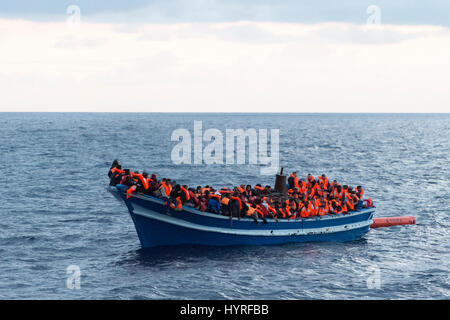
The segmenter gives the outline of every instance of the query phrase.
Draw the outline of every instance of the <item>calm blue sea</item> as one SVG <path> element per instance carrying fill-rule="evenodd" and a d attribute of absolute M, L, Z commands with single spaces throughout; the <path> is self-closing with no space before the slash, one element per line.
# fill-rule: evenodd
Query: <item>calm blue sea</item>
<path fill-rule="evenodd" d="M 271 114 L 165 114 L 0 113 L 0 157 L 2 194 L 0 212 L 0 299 L 404 299 L 448 299 L 450 295 L 449 271 L 450 165 L 450 115 Z M 418 225 L 371 230 L 362 240 L 349 243 L 292 244 L 262 247 L 189 247 L 141 249 L 135 230 L 126 208 L 105 191 L 109 164 L 116 158 L 127 167 L 169 177 L 190 185 L 274 184 L 273 176 L 260 176 L 258 165 L 173 165 L 170 156 L 175 143 L 170 141 L 172 131 L 183 127 L 193 133 L 194 120 L 203 120 L 203 129 L 216 128 L 224 132 L 226 128 L 280 129 L 280 163 L 288 171 L 296 170 L 300 175 L 326 173 L 329 177 L 354 186 L 361 184 L 375 203 L 378 216 L 415 215 Z M 78 265 L 81 271 L 80 289 L 66 288 L 68 265 Z M 380 285 L 373 287 L 370 280 L 379 275 Z"/>

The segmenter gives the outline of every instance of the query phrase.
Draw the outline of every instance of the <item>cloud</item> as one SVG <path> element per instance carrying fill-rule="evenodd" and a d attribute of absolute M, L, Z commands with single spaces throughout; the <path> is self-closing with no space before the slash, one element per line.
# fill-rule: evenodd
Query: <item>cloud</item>
<path fill-rule="evenodd" d="M 0 50 L 0 110 L 6 111 L 205 111 L 256 112 L 260 111 L 295 112 L 423 112 L 436 111 L 447 112 L 450 101 L 447 88 L 447 76 L 450 72 L 450 34 L 448 28 L 432 26 L 406 26 L 382 25 L 376 28 L 346 23 L 319 23 L 315 24 L 255 22 L 140 24 L 124 29 L 119 24 L 82 22 L 78 30 L 71 30 L 65 23 L 34 22 L 22 20 L 0 19 L 0 47 L 7 50 Z"/>

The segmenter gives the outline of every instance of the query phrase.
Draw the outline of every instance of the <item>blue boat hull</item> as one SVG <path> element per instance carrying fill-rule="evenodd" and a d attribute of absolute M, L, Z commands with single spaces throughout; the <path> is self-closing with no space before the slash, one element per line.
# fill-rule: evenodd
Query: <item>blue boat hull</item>
<path fill-rule="evenodd" d="M 229 217 L 199 211 L 183 205 L 183 211 L 176 211 L 168 207 L 163 200 L 143 195 L 135 195 L 127 200 L 124 194 L 124 187 L 119 185 L 108 189 L 118 199 L 125 202 L 135 226 L 138 236 L 143 247 L 167 246 L 187 244 L 196 244 L 214 246 L 247 245 L 268 245 L 295 242 L 344 242 L 359 239 L 369 231 L 375 209 L 371 208 L 341 216 L 328 216 L 291 220 L 279 220 L 267 219 L 268 223 L 255 223 L 252 219 L 244 218 L 239 220 L 235 217 L 231 222 Z"/>

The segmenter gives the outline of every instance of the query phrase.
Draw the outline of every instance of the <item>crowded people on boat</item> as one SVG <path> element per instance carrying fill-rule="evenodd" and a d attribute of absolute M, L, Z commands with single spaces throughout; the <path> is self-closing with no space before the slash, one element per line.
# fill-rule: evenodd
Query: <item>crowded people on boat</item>
<path fill-rule="evenodd" d="M 341 185 L 334 179 L 331 183 L 324 173 L 316 180 L 312 174 L 308 174 L 305 179 L 299 179 L 295 171 L 288 178 L 288 190 L 286 194 L 275 191 L 269 186 L 264 186 L 257 184 L 253 187 L 249 185 L 240 185 L 233 188 L 222 188 L 217 190 L 210 186 L 191 188 L 186 185 L 180 185 L 175 181 L 168 178 L 158 179 L 154 173 L 149 177 L 148 173 L 132 172 L 128 169 L 124 169 L 115 159 L 108 173 L 111 187 L 120 184 L 126 186 L 126 197 L 130 198 L 135 194 L 142 194 L 156 197 L 165 200 L 166 204 L 175 210 L 182 210 L 182 206 L 189 206 L 201 211 L 240 218 L 249 217 L 256 221 L 260 219 L 265 222 L 266 218 L 279 219 L 290 219 L 307 218 L 328 215 L 341 215 L 360 210 L 364 207 L 372 206 L 372 199 L 363 199 L 364 191 L 361 186 L 354 187 L 346 185 Z"/>

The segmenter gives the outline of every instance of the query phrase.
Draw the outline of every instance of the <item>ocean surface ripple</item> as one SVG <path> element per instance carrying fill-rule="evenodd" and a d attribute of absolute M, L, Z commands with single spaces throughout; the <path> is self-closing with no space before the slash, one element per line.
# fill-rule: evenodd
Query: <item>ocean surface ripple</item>
<path fill-rule="evenodd" d="M 449 299 L 449 285 L 450 115 L 274 114 L 132 114 L 1 113 L 0 118 L 0 163 L 3 168 L 3 189 L 0 225 L 0 299 Z M 171 141 L 171 133 L 178 128 L 186 128 L 193 134 L 194 119 L 203 121 L 203 129 L 216 128 L 225 133 L 226 128 L 280 129 L 280 164 L 290 171 L 297 170 L 300 175 L 325 173 L 331 178 L 353 186 L 362 185 L 377 207 L 377 216 L 415 215 L 417 225 L 372 230 L 363 239 L 348 243 L 316 243 L 255 247 L 217 247 L 186 246 L 170 248 L 141 249 L 134 227 L 125 207 L 105 191 L 109 166 L 113 159 L 118 159 L 127 167 L 169 177 L 192 186 L 203 185 L 226 186 L 247 183 L 274 184 L 274 176 L 261 176 L 259 165 L 176 165 L 171 162 L 171 152 L 176 143 Z M 68 265 L 78 265 L 81 271 L 81 289 L 71 289 L 66 286 Z M 372 287 L 369 281 L 379 273 L 380 287 Z"/>

